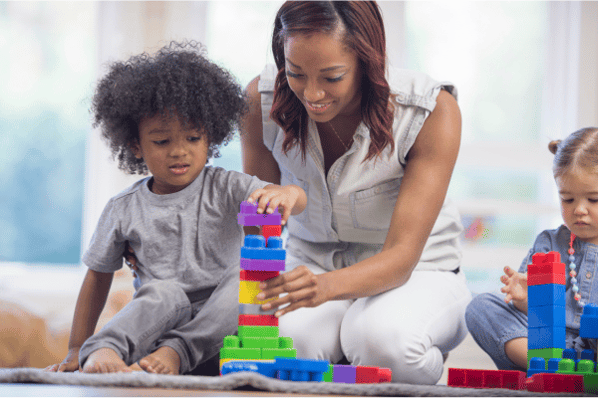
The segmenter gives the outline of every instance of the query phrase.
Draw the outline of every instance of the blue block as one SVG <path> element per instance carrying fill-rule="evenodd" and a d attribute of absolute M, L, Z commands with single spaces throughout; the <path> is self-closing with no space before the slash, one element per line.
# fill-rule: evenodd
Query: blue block
<path fill-rule="evenodd" d="M 527 373 L 527 378 L 531 377 L 535 374 L 542 373 L 546 373 L 546 362 L 544 358 L 536 357 L 532 357 L 529 361 Z"/>
<path fill-rule="evenodd" d="M 264 237 L 260 235 L 249 235 L 245 237 L 244 245 L 241 249 L 241 258 L 248 259 L 277 260 L 285 260 L 286 256 L 286 252 L 283 248 L 282 237 L 271 236 L 268 240 L 268 247 L 266 247 L 266 241 Z"/>
<path fill-rule="evenodd" d="M 328 371 L 329 366 L 329 362 L 324 360 L 315 360 L 292 358 L 275 358 L 275 364 L 278 369 L 279 379 L 298 381 L 322 381 L 324 373 Z"/>
<path fill-rule="evenodd" d="M 528 328 L 528 349 L 557 348 L 565 349 L 565 327 L 539 328 Z"/>
<path fill-rule="evenodd" d="M 573 348 L 570 348 L 563 350 L 562 358 L 565 359 L 570 359 L 576 361 L 578 360 L 577 355 L 577 351 Z"/>
<path fill-rule="evenodd" d="M 579 335 L 583 338 L 589 338 L 598 339 L 598 306 L 591 304 L 586 304 L 583 309 L 583 313 L 581 317 L 580 324 L 580 330 Z"/>
<path fill-rule="evenodd" d="M 528 286 L 528 312 L 530 307 L 539 307 L 552 305 L 565 306 L 565 285 L 555 284 L 546 284 L 542 285 L 536 285 Z"/>
<path fill-rule="evenodd" d="M 549 358 L 547 364 L 547 373 L 556 373 L 556 372 L 558 369 L 558 365 L 562 358 Z"/>
<path fill-rule="evenodd" d="M 241 361 L 230 361 L 226 362 L 222 365 L 221 372 L 223 376 L 229 373 L 243 372 L 244 371 L 259 373 L 267 377 L 276 378 L 276 369 L 274 363 L 270 362 L 254 361 L 247 361 L 243 360 Z"/>
<path fill-rule="evenodd" d="M 544 306 L 542 307 L 536 307 L 528 308 L 528 328 L 555 327 L 566 327 L 566 311 L 564 306 Z"/>

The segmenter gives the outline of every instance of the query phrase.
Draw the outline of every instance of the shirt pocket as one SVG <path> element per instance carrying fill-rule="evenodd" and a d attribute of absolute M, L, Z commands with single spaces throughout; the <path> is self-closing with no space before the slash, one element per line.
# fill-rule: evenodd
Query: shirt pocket
<path fill-rule="evenodd" d="M 397 179 L 381 183 L 370 188 L 354 192 L 349 195 L 350 207 L 353 224 L 353 228 L 374 231 L 387 231 L 389 227 L 392 214 L 396 203 L 401 182 L 401 179 Z"/>

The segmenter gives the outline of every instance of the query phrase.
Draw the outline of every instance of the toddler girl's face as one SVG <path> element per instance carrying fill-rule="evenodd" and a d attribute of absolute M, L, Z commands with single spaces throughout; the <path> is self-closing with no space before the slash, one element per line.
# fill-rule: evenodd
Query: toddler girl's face
<path fill-rule="evenodd" d="M 207 137 L 200 131 L 196 129 L 187 129 L 183 126 L 175 112 L 173 116 L 166 118 L 160 115 L 144 118 L 139 124 L 139 144 L 133 146 L 133 151 L 136 157 L 144 160 L 153 176 L 152 191 L 157 194 L 168 194 L 178 192 L 191 184 L 204 168 L 207 160 L 209 144 Z"/>
<path fill-rule="evenodd" d="M 559 192 L 562 216 L 566 226 L 579 238 L 584 241 L 589 243 L 598 244 L 598 174 L 586 171 L 579 168 L 575 167 L 563 175 L 555 178 Z"/>

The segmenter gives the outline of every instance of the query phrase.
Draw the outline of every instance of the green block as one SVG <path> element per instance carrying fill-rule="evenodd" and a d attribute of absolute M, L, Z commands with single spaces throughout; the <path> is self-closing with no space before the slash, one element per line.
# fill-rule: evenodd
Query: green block
<path fill-rule="evenodd" d="M 567 374 L 575 374 L 575 361 L 571 359 L 563 359 L 559 362 L 558 367 L 558 369 L 556 373 Z"/>
<path fill-rule="evenodd" d="M 228 347 L 239 348 L 240 346 L 240 341 L 238 336 L 233 335 L 229 335 L 224 337 L 223 341 L 223 345 L 224 347 Z"/>
<path fill-rule="evenodd" d="M 241 341 L 241 346 L 244 348 L 279 348 L 279 338 L 275 337 L 244 337 Z"/>
<path fill-rule="evenodd" d="M 574 361 L 570 359 L 564 359 L 559 362 L 558 369 L 556 373 L 563 374 L 588 375 L 592 375 L 596 374 L 594 371 L 594 362 L 590 360 L 580 360 L 577 364 L 577 369 Z"/>
<path fill-rule="evenodd" d="M 220 351 L 220 359 L 239 359 L 243 360 L 245 359 L 250 360 L 261 359 L 261 348 L 243 348 L 223 347 Z"/>
<path fill-rule="evenodd" d="M 293 347 L 293 341 L 291 337 L 279 337 L 278 342 L 278 348 L 288 348 L 292 349 Z"/>
<path fill-rule="evenodd" d="M 279 328 L 276 326 L 256 326 L 238 325 L 238 334 L 241 339 L 248 337 L 274 337 L 279 338 Z"/>
<path fill-rule="evenodd" d="M 333 380 L 333 372 L 334 366 L 331 364 L 329 364 L 329 367 L 327 372 L 323 373 L 323 382 L 332 382 Z"/>
<path fill-rule="evenodd" d="M 272 360 L 277 357 L 292 358 L 296 358 L 296 349 L 289 349 L 267 348 L 263 348 L 261 354 L 261 359 L 268 360 Z"/>
<path fill-rule="evenodd" d="M 584 392 L 587 393 L 594 394 L 598 394 L 598 374 L 594 373 L 595 374 L 588 374 L 584 375 Z"/>
<path fill-rule="evenodd" d="M 543 358 L 546 360 L 553 358 L 562 358 L 563 349 L 557 348 L 545 348 L 541 349 L 534 349 L 528 350 L 527 358 L 528 362 L 528 368 L 530 359 L 536 357 Z"/>

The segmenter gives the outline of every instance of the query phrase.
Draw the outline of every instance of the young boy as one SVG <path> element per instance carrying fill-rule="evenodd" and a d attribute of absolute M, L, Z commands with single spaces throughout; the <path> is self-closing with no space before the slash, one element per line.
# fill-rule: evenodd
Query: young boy
<path fill-rule="evenodd" d="M 208 159 L 217 153 L 217 148 L 231 139 L 236 125 L 245 109 L 245 102 L 240 88 L 229 74 L 203 57 L 197 45 L 172 43 L 153 56 L 142 54 L 112 65 L 108 74 L 99 82 L 93 101 L 94 125 L 100 127 L 122 169 L 131 173 L 151 172 L 151 176 L 141 180 L 111 199 L 104 210 L 83 261 L 89 267 L 77 301 L 67 356 L 62 363 L 47 367 L 50 371 L 73 371 L 79 369 L 91 373 L 124 372 L 139 370 L 164 374 L 188 373 L 199 364 L 217 354 L 224 336 L 236 332 L 238 307 L 238 268 L 243 231 L 235 219 L 242 200 L 259 201 L 259 212 L 273 212 L 277 206 L 281 209 L 283 221 L 305 209 L 306 197 L 302 189 L 293 185 L 282 187 L 266 183 L 244 174 L 205 165 Z M 135 297 L 102 330 L 92 336 L 109 291 L 114 272 L 122 267 L 122 258 L 127 243 L 134 250 L 137 260 L 135 270 Z"/>

